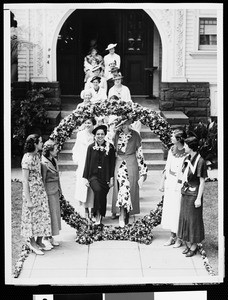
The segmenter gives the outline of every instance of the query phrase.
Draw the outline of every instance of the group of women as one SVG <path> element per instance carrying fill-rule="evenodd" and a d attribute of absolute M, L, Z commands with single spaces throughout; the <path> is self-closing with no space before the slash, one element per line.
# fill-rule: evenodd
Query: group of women
<path fill-rule="evenodd" d="M 111 202 L 112 219 L 119 218 L 119 226 L 123 227 L 129 223 L 129 215 L 140 214 L 139 190 L 147 176 L 148 169 L 145 163 L 142 151 L 142 145 L 138 123 L 134 124 L 127 118 L 120 119 L 114 115 L 110 115 L 107 121 L 91 118 L 87 119 L 78 130 L 75 144 L 72 150 L 73 161 L 78 165 L 73 206 L 77 209 L 82 208 L 84 216 L 94 221 L 96 225 L 102 224 L 102 219 L 106 214 L 108 198 Z M 165 169 L 162 177 L 160 189 L 164 194 L 164 201 L 161 225 L 171 231 L 171 236 L 165 245 L 179 247 L 185 242 L 186 246 L 183 252 L 188 258 L 196 253 L 197 244 L 204 239 L 204 227 L 202 215 L 202 207 L 203 193 L 207 171 L 205 162 L 198 152 L 198 141 L 196 137 L 187 137 L 183 129 L 175 129 L 171 137 L 172 145 L 169 151 Z M 24 148 L 25 152 L 22 160 L 23 186 L 22 235 L 30 240 L 30 247 L 36 254 L 43 255 L 43 250 L 49 250 L 60 244 L 52 238 L 60 233 L 61 227 L 60 204 L 59 199 L 62 193 L 59 177 L 57 158 L 58 149 L 54 141 L 48 140 L 43 146 L 42 137 L 36 134 L 28 135 Z M 122 76 L 119 72 L 120 62 L 120 57 L 114 53 L 116 44 L 110 44 L 107 48 L 110 53 L 102 60 L 95 50 L 90 57 L 85 57 L 85 88 L 81 94 L 83 102 L 77 105 L 77 109 L 89 103 L 94 103 L 113 98 L 122 101 L 132 101 L 129 89 L 121 84 Z M 110 80 L 115 84 L 111 87 Z M 99 73 L 105 73 L 106 78 Z M 104 69 L 101 67 L 104 60 Z"/>
<path fill-rule="evenodd" d="M 51 140 L 46 141 L 43 146 L 42 137 L 37 134 L 32 134 L 27 137 L 24 147 L 24 155 L 21 164 L 22 165 L 23 191 L 22 220 L 21 231 L 22 236 L 28 240 L 30 245 L 30 249 L 39 255 L 43 255 L 45 250 L 51 250 L 54 246 L 58 246 L 60 244 L 52 237 L 58 236 L 61 229 L 61 223 L 60 204 L 59 199 L 62 193 L 59 177 L 58 165 L 56 160 L 58 149 L 57 144 Z M 43 155 L 39 155 L 41 151 Z"/>
<path fill-rule="evenodd" d="M 169 229 L 171 233 L 170 237 L 164 246 L 168 246 L 173 245 L 174 248 L 179 248 L 184 242 L 186 246 L 182 253 L 189 257 L 193 256 L 197 250 L 197 244 L 201 242 L 204 238 L 203 209 L 203 193 L 205 185 L 205 179 L 207 176 L 207 168 L 206 163 L 198 152 L 199 142 L 196 137 L 187 137 L 185 131 L 181 129 L 177 129 L 173 131 L 171 139 L 173 145 L 170 149 L 168 155 L 166 165 L 161 182 L 160 190 L 164 192 L 163 209 L 161 224 L 165 229 Z"/>
<path fill-rule="evenodd" d="M 129 214 L 136 214 L 140 212 L 139 205 L 139 183 L 146 179 L 147 169 L 142 152 L 141 138 L 139 134 L 131 128 L 131 120 L 125 119 L 118 124 L 115 122 L 119 119 L 112 116 L 108 125 L 102 124 L 95 126 L 96 119 L 92 118 L 85 121 L 83 129 L 78 131 L 76 141 L 72 150 L 74 162 L 78 165 L 77 172 L 75 196 L 74 206 L 77 210 L 78 204 L 83 207 L 86 217 L 95 218 L 96 224 L 100 224 L 106 213 L 107 201 L 107 195 L 112 203 L 112 218 L 116 218 L 119 213 L 119 224 L 121 227 L 128 223 Z"/>

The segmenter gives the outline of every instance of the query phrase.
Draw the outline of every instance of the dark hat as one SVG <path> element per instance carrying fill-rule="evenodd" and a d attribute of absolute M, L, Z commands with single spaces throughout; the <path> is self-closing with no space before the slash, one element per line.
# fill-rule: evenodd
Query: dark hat
<path fill-rule="evenodd" d="M 107 126 L 105 125 L 98 125 L 97 128 L 96 126 L 92 132 L 94 135 L 96 134 L 97 130 L 101 129 L 104 130 L 105 136 L 107 133 Z"/>
<path fill-rule="evenodd" d="M 115 66 L 116 67 L 112 67 L 110 71 L 112 74 L 112 72 L 119 71 L 119 68 Z"/>
<path fill-rule="evenodd" d="M 94 80 L 99 80 L 97 81 L 101 82 L 101 77 L 98 76 L 94 76 L 91 80 L 92 83 Z"/>

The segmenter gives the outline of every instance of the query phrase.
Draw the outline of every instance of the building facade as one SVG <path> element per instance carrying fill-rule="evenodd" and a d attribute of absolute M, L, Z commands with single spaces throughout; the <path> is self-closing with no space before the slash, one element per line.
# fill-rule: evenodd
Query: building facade
<path fill-rule="evenodd" d="M 84 72 L 83 67 L 84 56 L 87 55 L 92 41 L 96 42 L 101 55 L 107 54 L 106 48 L 109 43 L 117 43 L 116 51 L 121 57 L 121 71 L 124 76 L 124 82 L 130 89 L 132 95 L 139 96 L 146 96 L 151 95 L 159 99 L 161 111 L 183 111 L 195 124 L 200 119 L 205 121 L 210 116 L 217 116 L 218 65 L 217 60 L 217 42 L 218 10 L 214 8 L 179 8 L 157 8 L 153 9 L 149 4 L 142 9 L 134 8 L 117 9 L 101 8 L 84 9 L 78 4 L 61 6 L 26 8 L 15 7 L 10 9 L 17 22 L 17 35 L 20 40 L 30 42 L 30 46 L 22 44 L 18 52 L 18 71 L 17 84 L 30 81 L 54 86 L 58 91 L 59 102 L 62 95 L 79 95 L 83 87 Z"/>

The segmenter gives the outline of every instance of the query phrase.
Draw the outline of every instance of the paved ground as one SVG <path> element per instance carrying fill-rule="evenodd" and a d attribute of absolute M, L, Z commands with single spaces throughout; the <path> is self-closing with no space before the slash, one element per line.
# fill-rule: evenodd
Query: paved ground
<path fill-rule="evenodd" d="M 190 258 L 186 258 L 182 253 L 183 247 L 176 249 L 175 248 L 162 246 L 169 236 L 169 232 L 158 226 L 154 229 L 154 237 L 153 242 L 149 245 L 139 244 L 134 242 L 122 241 L 107 241 L 95 242 L 90 245 L 81 245 L 73 241 L 76 235 L 75 230 L 62 221 L 62 230 L 58 239 L 61 244 L 50 251 L 45 252 L 45 256 L 38 256 L 31 252 L 25 261 L 20 277 L 12 281 L 16 284 L 59 284 L 63 285 L 124 284 L 155 283 L 174 283 L 213 282 L 212 277 L 208 275 L 200 255 L 198 254 Z M 141 213 L 138 217 L 141 217 L 153 209 L 160 200 L 162 195 L 158 190 L 161 171 L 150 171 L 147 179 L 141 191 L 140 197 Z M 63 171 L 60 175 L 63 193 L 66 199 L 70 201 L 73 196 L 76 178 L 74 171 Z M 108 202 L 107 216 L 104 220 L 104 224 L 118 224 L 118 220 L 111 220 L 110 203 Z M 18 169 L 14 169 L 11 174 L 11 178 L 21 178 L 21 171 Z M 210 172 L 210 177 L 216 177 L 216 173 Z M 134 218 L 132 216 L 129 222 L 133 222 Z"/>

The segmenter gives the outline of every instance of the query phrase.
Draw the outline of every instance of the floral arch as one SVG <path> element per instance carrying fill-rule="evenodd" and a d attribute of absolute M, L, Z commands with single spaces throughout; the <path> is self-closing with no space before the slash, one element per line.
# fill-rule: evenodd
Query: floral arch
<path fill-rule="evenodd" d="M 49 137 L 57 142 L 60 150 L 67 139 L 71 136 L 72 132 L 80 126 L 88 118 L 92 117 L 115 115 L 133 120 L 134 121 L 140 120 L 142 124 L 148 126 L 160 139 L 167 148 L 170 142 L 171 128 L 167 122 L 160 114 L 137 103 L 120 101 L 118 100 L 107 100 L 93 104 L 88 104 L 84 106 L 80 106 L 62 120 Z M 109 226 L 95 226 L 93 223 L 82 217 L 78 214 L 66 199 L 63 196 L 60 201 L 61 205 L 61 216 L 70 226 L 76 229 L 77 233 L 75 241 L 81 244 L 89 244 L 95 241 L 102 240 L 129 240 L 147 244 L 151 244 L 153 238 L 152 229 L 160 223 L 162 210 L 162 201 L 158 204 L 156 209 L 149 214 L 131 224 L 126 225 L 124 228 Z"/>

